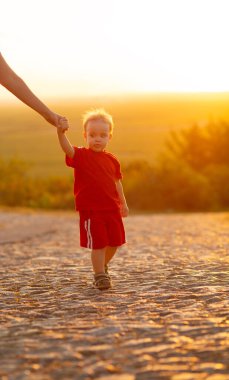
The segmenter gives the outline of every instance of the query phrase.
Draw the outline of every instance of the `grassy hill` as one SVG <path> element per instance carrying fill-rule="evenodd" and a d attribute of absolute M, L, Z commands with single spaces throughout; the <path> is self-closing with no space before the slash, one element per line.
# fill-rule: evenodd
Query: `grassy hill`
<path fill-rule="evenodd" d="M 79 146 L 84 144 L 82 133 L 81 116 L 84 111 L 93 107 L 103 107 L 114 116 L 115 125 L 114 136 L 109 146 L 110 150 L 119 157 L 122 162 L 130 161 L 136 159 L 143 159 L 151 162 L 156 159 L 157 155 L 161 150 L 169 131 L 190 126 L 196 122 L 204 124 L 210 120 L 229 120 L 229 94 L 158 94 L 139 96 L 89 98 L 85 100 L 67 100 L 48 105 L 57 112 L 68 117 L 71 125 L 71 131 L 67 134 L 72 143 Z M 39 117 L 32 110 L 18 102 L 13 105 L 0 104 L 0 128 L 1 132 L 0 145 L 0 155 L 4 158 L 16 157 L 26 161 L 31 165 L 30 170 L 31 175 L 42 176 L 69 174 L 64 163 L 63 155 L 58 145 L 55 130 Z"/>

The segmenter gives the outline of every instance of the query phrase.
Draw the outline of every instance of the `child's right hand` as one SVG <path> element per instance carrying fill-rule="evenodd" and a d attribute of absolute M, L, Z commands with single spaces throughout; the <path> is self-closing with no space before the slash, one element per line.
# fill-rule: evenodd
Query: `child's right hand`
<path fill-rule="evenodd" d="M 69 124 L 67 118 L 63 117 L 65 118 L 62 118 L 60 119 L 57 127 L 59 131 L 63 132 L 62 133 L 66 132 L 69 128 Z"/>

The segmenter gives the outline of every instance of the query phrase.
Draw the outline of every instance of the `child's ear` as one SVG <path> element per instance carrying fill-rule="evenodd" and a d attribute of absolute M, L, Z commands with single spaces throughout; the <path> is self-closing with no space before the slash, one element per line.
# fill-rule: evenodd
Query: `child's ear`
<path fill-rule="evenodd" d="M 109 135 L 109 139 L 110 141 L 112 137 L 112 133 L 110 133 Z"/>

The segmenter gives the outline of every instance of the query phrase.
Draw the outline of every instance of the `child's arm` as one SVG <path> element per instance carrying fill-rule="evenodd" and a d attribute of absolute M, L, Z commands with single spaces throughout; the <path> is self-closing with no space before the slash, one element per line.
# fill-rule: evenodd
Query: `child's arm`
<path fill-rule="evenodd" d="M 68 157 L 73 158 L 75 152 L 73 147 L 65 135 L 66 130 L 69 128 L 68 122 L 67 119 L 62 119 L 60 122 L 60 126 L 57 127 L 57 131 L 59 142 L 61 147 L 64 152 Z"/>
<path fill-rule="evenodd" d="M 121 205 L 121 216 L 123 217 L 127 217 L 129 213 L 129 208 L 128 208 L 124 193 L 121 181 L 119 180 L 115 182 L 117 191 L 118 193 Z"/>

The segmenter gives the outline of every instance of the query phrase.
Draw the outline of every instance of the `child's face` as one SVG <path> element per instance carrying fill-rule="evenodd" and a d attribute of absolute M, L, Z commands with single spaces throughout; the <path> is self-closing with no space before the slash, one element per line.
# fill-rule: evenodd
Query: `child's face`
<path fill-rule="evenodd" d="M 108 143 L 111 138 L 110 128 L 109 124 L 103 121 L 97 120 L 92 120 L 87 123 L 86 130 L 84 134 L 84 136 L 87 142 L 89 148 L 96 152 L 100 152 L 104 150 L 106 147 Z"/>

